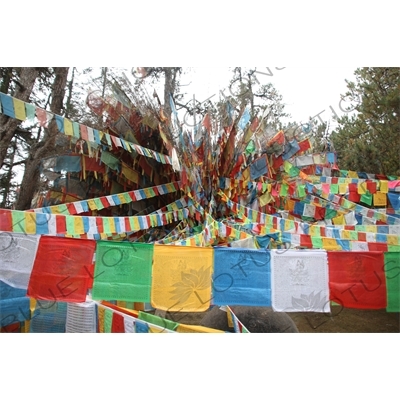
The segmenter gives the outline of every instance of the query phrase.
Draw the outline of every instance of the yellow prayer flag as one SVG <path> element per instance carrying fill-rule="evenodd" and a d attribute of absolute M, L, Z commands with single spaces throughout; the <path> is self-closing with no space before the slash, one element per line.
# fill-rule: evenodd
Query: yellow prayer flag
<path fill-rule="evenodd" d="M 358 179 L 358 173 L 354 171 L 348 171 L 348 178 L 353 178 Z"/>
<path fill-rule="evenodd" d="M 126 198 L 124 197 L 122 193 L 118 193 L 117 196 L 119 199 L 121 204 L 126 204 L 127 202 Z"/>
<path fill-rule="evenodd" d="M 363 182 L 358 184 L 358 194 L 362 195 L 367 193 L 367 183 L 365 182 Z"/>
<path fill-rule="evenodd" d="M 342 250 L 341 246 L 338 245 L 336 239 L 330 238 L 322 238 L 323 248 L 324 249 L 330 251 L 338 251 Z"/>
<path fill-rule="evenodd" d="M 104 318 L 105 310 L 102 306 L 98 307 L 98 325 L 99 333 L 105 333 L 104 330 Z"/>
<path fill-rule="evenodd" d="M 97 207 L 93 199 L 88 199 L 90 200 L 87 200 L 89 208 L 91 209 L 89 210 L 97 210 Z"/>
<path fill-rule="evenodd" d="M 26 234 L 36 234 L 36 214 L 33 212 L 26 212 L 25 215 L 25 226 Z"/>
<path fill-rule="evenodd" d="M 342 183 L 340 183 L 339 186 L 339 194 L 346 194 L 347 188 L 348 188 L 348 184 Z"/>
<path fill-rule="evenodd" d="M 338 215 L 338 216 L 332 219 L 333 224 L 336 225 L 346 225 L 346 223 L 344 215 Z"/>
<path fill-rule="evenodd" d="M 268 192 L 267 192 L 259 198 L 259 202 L 261 207 L 263 207 L 268 204 L 272 201 L 272 197 L 270 193 Z"/>
<path fill-rule="evenodd" d="M 211 281 L 213 269 L 213 248 L 203 248 L 179 246 L 175 247 L 156 245 L 154 246 L 153 267 L 153 277 L 151 293 L 151 303 L 154 308 L 166 311 L 175 312 L 203 312 L 208 310 L 210 306 L 211 294 Z"/>
<path fill-rule="evenodd" d="M 65 135 L 69 136 L 73 136 L 74 132 L 73 133 L 73 128 L 72 121 L 66 118 L 64 118 L 64 129 Z"/>
<path fill-rule="evenodd" d="M 377 233 L 377 226 L 375 225 L 366 225 L 365 228 L 365 232 L 373 233 Z"/>
<path fill-rule="evenodd" d="M 400 245 L 400 237 L 397 235 L 389 235 L 391 234 L 387 235 L 387 244 L 390 245 L 397 246 L 395 245 Z"/>
<path fill-rule="evenodd" d="M 341 237 L 344 239 L 348 239 L 349 240 L 351 239 L 350 234 L 350 232 L 345 230 L 344 229 L 341 233 Z"/>
<path fill-rule="evenodd" d="M 244 181 L 248 181 L 250 178 L 250 169 L 249 167 L 245 169 L 242 173 L 243 182 Z"/>
<path fill-rule="evenodd" d="M 387 194 L 381 191 L 379 191 L 373 195 L 373 198 L 374 206 L 381 206 L 386 207 L 387 205 Z"/>
<path fill-rule="evenodd" d="M 58 214 L 60 213 L 57 205 L 53 206 L 50 206 L 50 210 L 51 214 Z"/>
<path fill-rule="evenodd" d="M 310 236 L 315 237 L 319 237 L 321 236 L 320 231 L 320 227 L 316 225 L 312 225 L 309 230 Z"/>
<path fill-rule="evenodd" d="M 115 221 L 113 217 L 106 217 L 106 218 L 108 221 L 108 225 L 110 229 L 110 233 L 115 234 L 113 233 L 117 233 L 117 232 L 115 224 Z"/>
<path fill-rule="evenodd" d="M 74 219 L 74 229 L 76 234 L 80 235 L 85 233 L 84 229 L 83 218 L 78 216 L 77 215 Z"/>
<path fill-rule="evenodd" d="M 389 190 L 388 183 L 388 181 L 384 180 L 382 181 L 380 181 L 380 192 L 387 194 Z"/>
<path fill-rule="evenodd" d="M 295 229 L 295 224 L 293 220 L 285 220 L 285 224 L 284 228 L 286 232 L 291 230 Z"/>
<path fill-rule="evenodd" d="M 131 226 L 135 232 L 138 231 L 140 231 L 140 226 L 139 222 L 138 217 L 130 217 L 130 222 Z"/>
<path fill-rule="evenodd" d="M 24 121 L 26 120 L 26 116 L 25 103 L 19 99 L 13 98 L 13 102 L 15 114 L 15 118 L 19 120 Z"/>

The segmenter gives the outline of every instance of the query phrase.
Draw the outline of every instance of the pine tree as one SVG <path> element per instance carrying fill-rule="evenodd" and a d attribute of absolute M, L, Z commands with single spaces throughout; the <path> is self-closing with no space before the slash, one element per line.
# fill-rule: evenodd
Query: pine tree
<path fill-rule="evenodd" d="M 344 95 L 356 102 L 355 112 L 344 116 L 338 120 L 339 126 L 332 134 L 332 138 L 335 148 L 338 153 L 339 168 L 349 170 L 393 176 L 400 176 L 400 68 L 366 67 L 355 70 L 356 83 L 347 81 L 348 92 Z"/>

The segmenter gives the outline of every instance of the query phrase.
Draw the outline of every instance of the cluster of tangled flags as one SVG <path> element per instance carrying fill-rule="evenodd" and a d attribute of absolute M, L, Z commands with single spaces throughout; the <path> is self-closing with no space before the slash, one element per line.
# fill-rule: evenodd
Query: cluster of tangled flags
<path fill-rule="evenodd" d="M 109 132 L 102 132 L 74 123 L 2 94 L 0 112 L 17 119 L 36 118 L 45 126 L 54 117 L 59 130 L 76 147 L 73 152 L 43 162 L 43 171 L 59 183 L 65 181 L 58 196 L 55 189 L 35 208 L 27 211 L 0 210 L 0 327 L 3 332 L 161 333 L 218 332 L 214 329 L 184 324 L 156 316 L 154 310 L 175 313 L 202 313 L 216 306 L 226 312 L 229 325 L 238 333 L 249 332 L 234 313 L 235 306 L 270 307 L 277 313 L 303 312 L 330 313 L 333 307 L 400 312 L 400 178 L 338 170 L 336 153 L 313 153 L 309 139 L 298 140 L 279 132 L 255 151 L 264 120 L 250 120 L 249 112 L 229 116 L 233 124 L 219 131 L 209 114 L 199 125 L 196 137 L 180 131 L 177 144 L 170 139 L 171 122 L 155 113 L 142 117 L 130 107 L 104 102 L 101 109 L 113 123 Z M 87 181 L 100 195 L 87 198 L 71 194 L 73 178 L 83 186 Z M 117 123 L 124 112 L 132 129 L 126 134 L 119 133 Z M 144 147 L 145 140 L 155 139 L 155 150 Z M 151 209 L 134 206 L 151 201 Z M 213 130 L 223 133 L 213 136 Z"/>

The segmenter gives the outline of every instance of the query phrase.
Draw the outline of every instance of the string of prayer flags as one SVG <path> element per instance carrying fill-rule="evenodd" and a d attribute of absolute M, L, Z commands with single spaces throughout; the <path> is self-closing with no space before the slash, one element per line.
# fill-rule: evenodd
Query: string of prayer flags
<path fill-rule="evenodd" d="M 275 312 L 307 312 L 330 313 L 328 259 L 326 251 L 310 251 L 288 250 L 284 251 L 276 250 L 271 251 L 272 257 L 272 269 L 271 273 L 272 281 L 272 306 Z"/>
<path fill-rule="evenodd" d="M 149 303 L 150 299 L 152 275 L 152 263 L 153 259 L 154 245 L 150 244 L 123 242 L 111 242 L 101 241 L 97 243 L 93 288 L 92 295 L 93 299 L 111 301 L 116 300 L 132 302 L 138 302 Z"/>
<path fill-rule="evenodd" d="M 250 332 L 243 324 L 238 318 L 235 314 L 231 307 L 227 306 L 226 307 L 228 315 L 228 320 L 230 323 L 228 324 L 233 326 L 235 334 L 236 333 L 250 333 Z"/>
<path fill-rule="evenodd" d="M 48 127 L 49 122 L 54 118 L 56 122 L 59 132 L 71 137 L 80 138 L 90 143 L 90 146 L 98 146 L 101 142 L 101 138 L 105 138 L 108 144 L 112 140 L 116 148 L 123 148 L 129 151 L 131 147 L 140 154 L 146 157 L 152 158 L 161 163 L 172 165 L 172 160 L 169 156 L 127 141 L 78 123 L 72 121 L 59 115 L 53 114 L 36 106 L 36 116 L 41 127 Z M 0 92 L 0 113 L 24 122 L 28 117 L 32 119 L 32 105 Z"/>
<path fill-rule="evenodd" d="M 201 312 L 206 311 L 210 308 L 211 294 L 211 279 L 213 267 L 213 249 L 209 248 L 183 247 L 179 246 L 175 247 L 158 245 L 155 245 L 154 249 L 153 270 L 153 275 L 151 295 L 151 303 L 153 307 L 161 310 L 173 312 Z"/>
<path fill-rule="evenodd" d="M 214 255 L 213 292 L 213 304 L 221 306 L 228 304 L 233 305 L 254 306 L 260 306 L 271 307 L 271 274 L 270 255 L 269 251 L 248 250 L 235 248 L 214 248 Z"/>
<path fill-rule="evenodd" d="M 355 252 L 328 252 L 330 297 L 331 301 L 339 304 L 346 308 L 363 309 L 385 309 L 387 306 L 387 297 L 384 254 L 381 252 L 375 252 L 371 251 L 367 253 Z"/>
<path fill-rule="evenodd" d="M 85 301 L 92 276 L 91 272 L 96 245 L 96 241 L 86 240 L 79 240 L 66 238 L 43 236 L 40 240 L 28 286 L 27 295 L 35 299 L 66 302 L 80 303 Z"/>

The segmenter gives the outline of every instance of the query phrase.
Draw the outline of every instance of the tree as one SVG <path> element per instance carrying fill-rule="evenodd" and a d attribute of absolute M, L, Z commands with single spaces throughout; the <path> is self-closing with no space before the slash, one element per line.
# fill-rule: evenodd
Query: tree
<path fill-rule="evenodd" d="M 332 140 L 338 155 L 338 162 L 341 169 L 387 175 L 400 175 L 400 121 L 399 117 L 400 109 L 400 68 L 365 67 L 355 70 L 356 82 L 346 81 L 348 90 L 344 96 L 356 102 L 355 112 L 344 116 L 337 121 L 339 125 L 332 134 Z"/>
<path fill-rule="evenodd" d="M 259 79 L 260 76 L 257 72 L 256 68 L 250 69 L 246 69 L 243 67 L 234 67 L 233 72 L 233 76 L 230 82 L 229 88 L 233 98 L 233 105 L 239 108 L 249 105 L 251 117 L 254 117 L 268 109 L 267 118 L 268 123 L 278 125 L 280 118 L 289 116 L 284 111 L 284 105 L 282 101 L 282 97 L 271 83 L 262 84 Z"/>
<path fill-rule="evenodd" d="M 30 208 L 33 197 L 38 185 L 40 176 L 40 164 L 42 159 L 55 153 L 55 145 L 56 137 L 59 133 L 55 117 L 51 121 L 42 138 L 32 145 L 29 150 L 29 154 L 26 160 L 25 169 L 21 184 L 20 191 L 15 207 L 18 210 L 25 210 Z M 69 67 L 54 67 L 54 79 L 52 87 L 51 96 L 50 111 L 54 114 L 61 115 L 63 109 L 63 105 L 68 75 Z"/>
<path fill-rule="evenodd" d="M 39 67 L 22 67 L 20 68 L 1 68 L 1 81 L 0 83 L 1 91 L 25 102 L 29 102 L 30 97 L 36 81 L 42 69 Z M 4 161 L 7 156 L 7 151 L 21 122 L 16 119 L 12 118 L 0 113 L 0 168 L 3 168 Z"/>
<path fill-rule="evenodd" d="M 149 79 L 153 82 L 159 81 L 164 77 L 164 88 L 163 99 L 164 101 L 163 106 L 165 114 L 169 118 L 172 112 L 170 102 L 170 95 L 174 98 L 179 94 L 179 78 L 182 73 L 182 67 L 138 67 L 134 73 L 137 78 L 136 81 L 136 89 L 143 83 L 145 79 Z"/>

